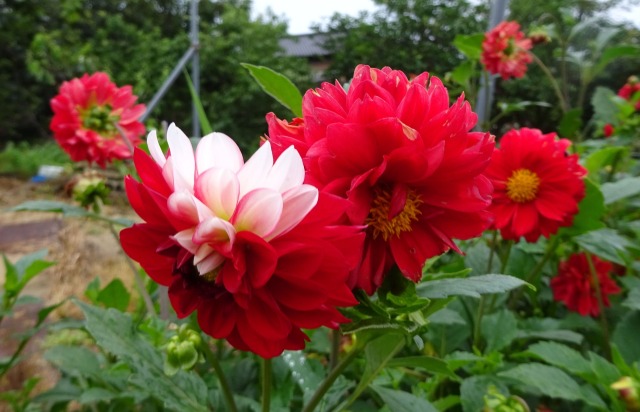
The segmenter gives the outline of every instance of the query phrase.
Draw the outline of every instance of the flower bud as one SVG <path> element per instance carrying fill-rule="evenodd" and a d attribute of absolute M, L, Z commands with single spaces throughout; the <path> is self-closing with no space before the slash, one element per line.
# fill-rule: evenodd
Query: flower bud
<path fill-rule="evenodd" d="M 544 27 L 535 27 L 530 30 L 528 37 L 532 41 L 533 45 L 544 44 L 548 43 L 552 40 L 546 28 Z"/>
<path fill-rule="evenodd" d="M 179 370 L 189 370 L 203 357 L 199 350 L 202 340 L 198 332 L 190 329 L 188 325 L 184 324 L 180 326 L 177 334 L 171 337 L 169 342 L 166 347 L 167 359 L 165 365 L 165 373 L 170 376 L 175 374 Z"/>
<path fill-rule="evenodd" d="M 613 126 L 609 123 L 608 123 L 603 126 L 603 133 L 605 137 L 609 137 L 614 134 L 615 131 Z"/>
<path fill-rule="evenodd" d="M 508 397 L 504 395 L 494 386 L 490 386 L 487 393 L 484 397 L 485 406 L 484 407 L 483 412 L 531 412 L 525 401 L 521 398 L 513 395 Z"/>
<path fill-rule="evenodd" d="M 633 378 L 628 376 L 625 376 L 612 384 L 611 388 L 617 391 L 620 397 L 626 405 L 626 410 L 630 412 L 635 412 L 640 411 L 640 400 L 638 391 L 640 388 L 640 382 Z"/>

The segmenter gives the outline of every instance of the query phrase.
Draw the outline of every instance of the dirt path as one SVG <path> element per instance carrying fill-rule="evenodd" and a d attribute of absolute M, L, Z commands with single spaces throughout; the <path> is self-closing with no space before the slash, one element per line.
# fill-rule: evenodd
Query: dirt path
<path fill-rule="evenodd" d="M 7 212 L 8 208 L 30 200 L 53 200 L 71 202 L 63 193 L 62 182 L 38 184 L 0 176 L 0 253 L 14 263 L 24 255 L 43 249 L 48 249 L 47 260 L 57 262 L 38 276 L 24 289 L 23 294 L 35 296 L 42 300 L 42 305 L 26 305 L 13 317 L 5 320 L 0 328 L 0 357 L 11 355 L 16 343 L 15 334 L 31 326 L 40 307 L 60 302 L 73 296 L 82 298 L 86 287 L 97 276 L 102 286 L 117 277 L 132 289 L 133 281 L 132 275 L 117 241 L 105 224 L 78 218 L 65 218 L 53 213 L 29 212 Z M 7 375 L 0 384 L 0 391 L 19 388 L 26 377 L 38 376 L 42 378 L 36 390 L 41 391 L 52 387 L 56 379 L 55 371 L 39 356 L 41 339 L 36 339 L 26 348 L 24 360 Z M 52 320 L 68 317 L 81 317 L 76 306 L 69 302 L 63 305 L 51 315 Z M 105 213 L 111 216 L 133 215 L 124 203 L 121 193 L 117 202 L 119 207 L 105 207 Z M 0 284 L 4 284 L 5 272 L 4 265 L 0 264 Z"/>

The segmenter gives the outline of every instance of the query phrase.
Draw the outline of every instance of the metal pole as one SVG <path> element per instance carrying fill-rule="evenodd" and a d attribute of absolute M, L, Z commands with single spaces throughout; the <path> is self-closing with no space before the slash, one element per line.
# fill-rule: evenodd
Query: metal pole
<path fill-rule="evenodd" d="M 198 5 L 198 0 L 192 0 L 190 10 L 190 28 L 191 48 L 194 52 L 192 55 L 191 65 L 191 76 L 196 96 L 200 97 L 200 76 L 199 53 L 199 28 Z M 192 128 L 193 132 L 192 137 L 201 138 L 201 133 L 199 117 L 195 99 L 192 104 Z"/>
<path fill-rule="evenodd" d="M 481 86 L 477 96 L 476 107 L 476 111 L 479 121 L 478 126 L 489 120 L 490 116 L 494 92 L 495 86 L 495 77 L 490 75 L 481 77 Z M 506 9 L 508 4 L 508 0 L 493 0 L 491 6 L 488 30 L 492 29 L 499 23 L 504 20 Z M 488 78 L 488 84 L 484 79 Z"/>

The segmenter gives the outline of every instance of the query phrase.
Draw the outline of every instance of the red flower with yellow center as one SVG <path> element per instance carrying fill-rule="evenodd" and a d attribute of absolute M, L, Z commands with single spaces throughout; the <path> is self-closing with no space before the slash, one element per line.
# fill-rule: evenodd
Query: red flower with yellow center
<path fill-rule="evenodd" d="M 598 289 L 604 306 L 610 306 L 609 295 L 616 294 L 621 291 L 617 284 L 610 278 L 609 274 L 614 267 L 610 262 L 604 261 L 593 255 L 588 256 L 584 253 L 570 255 L 569 260 L 560 263 L 557 276 L 551 279 L 551 286 L 555 300 L 564 302 L 568 309 L 577 312 L 583 316 L 591 315 L 597 317 L 600 313 L 600 307 L 597 294 Z M 597 274 L 597 285 L 593 275 L 592 270 Z"/>
<path fill-rule="evenodd" d="M 462 96 L 450 107 L 448 93 L 440 80 L 423 73 L 409 80 L 404 73 L 387 67 L 380 70 L 361 65 L 356 68 L 353 79 L 347 92 L 338 84 L 324 83 L 321 88 L 308 91 L 303 98 L 303 121 L 296 120 L 291 125 L 268 114 L 270 140 L 275 154 L 292 145 L 302 154 L 307 174 L 305 181 L 325 191 L 348 199 L 351 203 L 347 213 L 350 224 L 367 226 L 364 251 L 350 281 L 352 287 L 359 287 L 372 295 L 393 265 L 397 265 L 404 276 L 414 281 L 420 280 L 425 260 L 451 249 L 458 250 L 453 239 L 468 239 L 479 235 L 490 223 L 491 215 L 487 211 L 492 190 L 491 184 L 483 174 L 494 147 L 493 137 L 487 133 L 469 131 L 476 125 L 477 117 Z"/>
<path fill-rule="evenodd" d="M 617 95 L 625 100 L 630 101 L 638 96 L 636 95 L 640 94 L 640 82 L 636 76 L 631 76 L 628 80 L 626 84 L 618 91 Z M 640 99 L 636 100 L 635 108 L 637 111 L 640 110 Z"/>
<path fill-rule="evenodd" d="M 103 168 L 114 159 L 126 159 L 133 155 L 129 146 L 136 146 L 141 142 L 140 136 L 145 133 L 145 127 L 138 120 L 145 110 L 145 104 L 135 104 L 137 97 L 133 95 L 131 86 L 118 87 L 111 81 L 106 73 L 98 72 L 91 75 L 87 74 L 63 83 L 60 87 L 58 95 L 49 102 L 54 113 L 50 126 L 58 143 L 70 156 L 73 161 L 85 160 L 91 163 L 96 163 Z M 125 136 L 130 143 L 124 141 Z"/>
<path fill-rule="evenodd" d="M 486 70 L 493 74 L 498 74 L 505 80 L 512 77 L 516 78 L 520 78 L 524 76 L 527 70 L 527 65 L 533 61 L 532 56 L 528 53 L 532 46 L 532 41 L 525 37 L 524 33 L 520 31 L 520 25 L 515 22 L 502 21 L 491 30 L 485 34 L 485 38 L 482 44 L 482 48 L 481 63 L 485 66 Z"/>
<path fill-rule="evenodd" d="M 578 155 L 569 155 L 565 152 L 571 143 L 566 139 L 557 139 L 554 133 L 544 134 L 538 129 L 523 128 L 507 132 L 500 141 L 500 147 L 495 150 L 489 167 L 486 172 L 493 184 L 495 189 L 493 201 L 490 209 L 495 215 L 494 227 L 500 230 L 503 238 L 517 240 L 523 237 L 530 242 L 535 242 L 541 235 L 547 237 L 557 232 L 560 227 L 571 225 L 574 216 L 578 211 L 578 204 L 585 194 L 583 178 L 586 174 L 586 170 L 578 164 Z"/>

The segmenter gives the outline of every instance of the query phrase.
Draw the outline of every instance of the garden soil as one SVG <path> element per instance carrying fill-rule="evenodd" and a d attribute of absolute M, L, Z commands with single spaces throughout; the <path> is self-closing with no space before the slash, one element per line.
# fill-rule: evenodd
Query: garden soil
<path fill-rule="evenodd" d="M 34 296 L 40 299 L 40 303 L 23 305 L 10 317 L 4 319 L 0 329 L 0 358 L 11 355 L 19 342 L 15 336 L 28 329 L 35 323 L 38 311 L 43 307 L 65 301 L 49 318 L 50 323 L 65 318 L 83 318 L 79 310 L 70 300 L 71 296 L 83 300 L 85 288 L 97 277 L 103 287 L 115 278 L 119 278 L 133 291 L 133 275 L 118 244 L 107 224 L 81 218 L 64 218 L 56 213 L 36 212 L 10 212 L 6 210 L 28 200 L 53 200 L 72 203 L 64 189 L 66 181 L 62 180 L 38 183 L 0 176 L 0 253 L 14 263 L 24 255 L 43 249 L 49 250 L 46 260 L 56 262 L 29 283 L 21 294 Z M 42 356 L 48 337 L 42 332 L 33 339 L 26 348 L 21 362 L 10 371 L 0 382 L 0 392 L 21 388 L 23 381 L 33 376 L 41 378 L 33 393 L 38 393 L 53 387 L 58 377 L 56 371 Z M 135 218 L 127 204 L 123 193 L 115 191 L 112 195 L 111 206 L 106 206 L 104 213 L 110 216 L 124 216 Z M 5 265 L 0 263 L 0 285 L 5 284 Z M 0 402 L 0 411 L 7 407 Z M 132 298 L 138 296 L 134 291 Z"/>

